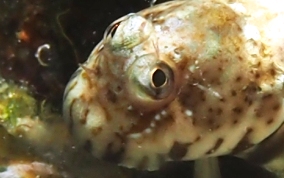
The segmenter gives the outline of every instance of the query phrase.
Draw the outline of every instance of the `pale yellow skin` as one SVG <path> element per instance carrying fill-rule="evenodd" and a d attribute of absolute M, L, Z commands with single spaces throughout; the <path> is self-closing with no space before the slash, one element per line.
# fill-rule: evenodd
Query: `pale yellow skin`
<path fill-rule="evenodd" d="M 135 14 L 131 14 L 116 21 L 107 29 L 104 38 L 95 48 L 88 59 L 77 71 L 71 79 L 66 89 L 64 99 L 64 116 L 68 122 L 71 133 L 79 145 L 83 146 L 96 157 L 116 162 L 124 166 L 150 170 L 158 169 L 166 161 L 172 161 L 193 160 L 202 158 L 222 155 L 243 153 L 246 149 L 251 148 L 249 156 L 256 149 L 262 149 L 256 146 L 277 131 L 284 121 L 283 89 L 284 79 L 284 58 L 283 54 L 284 44 L 284 3 L 280 0 L 242 0 L 238 1 L 198 0 L 191 1 L 174 1 L 151 7 Z M 165 75 L 156 80 L 155 75 L 161 71 Z"/>

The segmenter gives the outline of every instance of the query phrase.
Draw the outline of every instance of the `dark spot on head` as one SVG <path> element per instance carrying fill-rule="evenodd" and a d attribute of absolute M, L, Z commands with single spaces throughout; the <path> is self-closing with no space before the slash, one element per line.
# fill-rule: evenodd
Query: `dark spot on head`
<path fill-rule="evenodd" d="M 276 74 L 276 72 L 273 68 L 271 69 L 270 70 L 270 74 L 273 76 L 277 75 Z"/>
<path fill-rule="evenodd" d="M 236 79 L 236 82 L 240 82 L 242 79 L 241 75 L 240 77 L 239 75 Z"/>
<path fill-rule="evenodd" d="M 255 77 L 256 79 L 260 78 L 260 74 L 257 72 L 256 74 L 255 72 Z"/>
<path fill-rule="evenodd" d="M 198 142 L 201 138 L 199 135 L 194 141 L 194 142 Z"/>
<path fill-rule="evenodd" d="M 236 96 L 237 94 L 235 90 L 231 90 L 231 94 L 232 96 Z"/>
<path fill-rule="evenodd" d="M 212 107 L 211 106 L 208 110 L 208 112 L 212 113 L 213 111 Z"/>
<path fill-rule="evenodd" d="M 246 102 L 249 106 L 252 105 L 253 101 L 251 98 L 252 97 L 247 96 L 244 98 L 244 102 Z"/>
<path fill-rule="evenodd" d="M 206 154 L 211 154 L 218 150 L 219 146 L 220 147 L 224 140 L 223 138 L 219 138 L 216 142 L 214 146 L 205 153 Z"/>
<path fill-rule="evenodd" d="M 233 125 L 237 124 L 239 121 L 238 119 L 234 119 L 233 121 Z"/>
<path fill-rule="evenodd" d="M 187 143 L 180 143 L 176 141 L 175 141 L 169 153 L 169 156 L 172 160 L 177 161 L 182 159 L 186 154 L 188 150 L 188 146 L 191 144 Z"/>
<path fill-rule="evenodd" d="M 87 140 L 84 145 L 83 148 L 85 150 L 90 153 L 91 153 L 93 148 L 92 144 L 90 140 Z"/>
<path fill-rule="evenodd" d="M 274 118 L 269 118 L 271 119 L 268 119 L 266 123 L 268 124 L 266 125 L 270 125 L 272 122 L 273 124 Z"/>
<path fill-rule="evenodd" d="M 254 112 L 255 112 L 255 116 L 258 118 L 262 116 L 261 112 L 262 113 L 263 112 L 259 109 L 255 109 Z"/>
<path fill-rule="evenodd" d="M 241 114 L 243 110 L 241 107 L 236 107 L 231 110 L 236 114 Z"/>
<path fill-rule="evenodd" d="M 223 112 L 222 108 L 217 108 L 217 109 L 216 113 L 219 117 Z"/>
<path fill-rule="evenodd" d="M 226 102 L 226 99 L 225 98 L 221 98 L 220 101 L 222 102 Z"/>
<path fill-rule="evenodd" d="M 208 118 L 208 125 L 210 126 L 214 125 L 214 118 Z"/>
<path fill-rule="evenodd" d="M 253 94 L 257 92 L 261 91 L 261 89 L 258 85 L 257 83 L 252 82 L 248 84 L 243 91 L 244 93 L 249 94 Z"/>
<path fill-rule="evenodd" d="M 106 98 L 109 99 L 107 100 L 113 103 L 115 103 L 117 101 L 117 97 L 115 93 L 113 91 L 109 90 L 108 90 L 106 94 Z"/>
<path fill-rule="evenodd" d="M 201 97 L 201 99 L 204 103 L 206 101 L 206 97 L 204 93 Z"/>
<path fill-rule="evenodd" d="M 275 103 L 277 104 L 273 105 L 272 109 L 275 111 L 279 110 L 280 108 L 280 104 L 279 103 Z"/>
<path fill-rule="evenodd" d="M 122 87 L 121 86 L 117 86 L 115 89 L 115 93 L 116 92 L 118 93 L 122 91 Z"/>

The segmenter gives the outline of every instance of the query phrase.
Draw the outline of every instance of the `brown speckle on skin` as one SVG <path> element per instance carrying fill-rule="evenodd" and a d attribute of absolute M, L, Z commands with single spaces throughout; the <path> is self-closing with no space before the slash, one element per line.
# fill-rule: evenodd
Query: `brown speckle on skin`
<path fill-rule="evenodd" d="M 269 118 L 266 123 L 268 125 L 270 125 L 272 122 L 273 124 L 274 118 Z"/>
<path fill-rule="evenodd" d="M 241 114 L 243 110 L 241 107 L 236 107 L 232 109 L 233 113 L 236 114 Z"/>
<path fill-rule="evenodd" d="M 275 111 L 278 111 L 279 110 L 281 105 L 279 104 L 281 103 L 277 103 L 271 108 Z"/>
<path fill-rule="evenodd" d="M 255 79 L 259 79 L 260 78 L 260 74 L 258 72 L 256 73 L 255 73 L 254 77 L 255 75 Z"/>
<path fill-rule="evenodd" d="M 270 74 L 271 76 L 275 76 L 276 74 L 276 72 L 274 68 L 270 69 Z"/>
<path fill-rule="evenodd" d="M 239 119 L 234 119 L 233 121 L 233 125 L 236 125 L 239 121 Z"/>
<path fill-rule="evenodd" d="M 107 100 L 113 103 L 115 103 L 117 101 L 117 97 L 115 93 L 113 91 L 109 90 L 108 90 L 106 94 L 106 98 L 109 99 Z"/>
<path fill-rule="evenodd" d="M 170 148 L 169 156 L 172 160 L 177 161 L 182 159 L 186 154 L 188 150 L 188 146 L 191 144 L 187 143 L 182 143 L 175 141 L 171 149 Z"/>
<path fill-rule="evenodd" d="M 196 136 L 198 137 L 193 141 L 196 142 L 197 142 L 201 140 L 201 137 L 200 136 Z"/>
<path fill-rule="evenodd" d="M 213 108 L 211 106 L 208 110 L 208 112 L 212 113 L 213 112 Z"/>
<path fill-rule="evenodd" d="M 236 78 L 236 82 L 239 82 L 243 79 L 241 78 L 243 77 L 239 76 L 237 77 Z"/>
<path fill-rule="evenodd" d="M 223 138 L 219 138 L 216 142 L 214 146 L 205 153 L 205 154 L 209 155 L 207 154 L 211 154 L 218 150 L 218 149 L 222 144 L 224 140 Z"/>
<path fill-rule="evenodd" d="M 237 94 L 235 90 L 231 90 L 231 94 L 232 96 L 236 96 Z"/>
<path fill-rule="evenodd" d="M 252 97 L 247 96 L 244 98 L 244 102 L 248 104 L 249 106 L 252 105 L 253 101 L 251 98 Z"/>
<path fill-rule="evenodd" d="M 218 115 L 216 116 L 220 116 L 223 112 L 223 109 L 221 108 L 217 108 L 216 114 Z"/>

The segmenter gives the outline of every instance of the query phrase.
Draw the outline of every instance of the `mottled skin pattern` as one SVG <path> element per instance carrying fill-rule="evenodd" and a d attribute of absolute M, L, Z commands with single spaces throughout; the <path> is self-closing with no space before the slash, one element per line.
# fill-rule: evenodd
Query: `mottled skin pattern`
<path fill-rule="evenodd" d="M 96 47 L 88 59 L 74 74 L 66 88 L 64 99 L 64 116 L 68 122 L 70 130 L 79 145 L 83 146 L 96 157 L 112 161 L 124 166 L 152 170 L 158 169 L 164 161 L 192 160 L 212 156 L 240 153 L 260 143 L 280 128 L 284 119 L 283 91 L 284 77 L 283 73 L 284 65 L 283 49 L 284 45 L 284 6 L 281 0 L 242 0 L 229 2 L 214 0 L 195 0 L 193 1 L 177 1 L 169 2 L 146 9 L 140 12 L 123 17 L 109 26 L 102 41 Z"/>

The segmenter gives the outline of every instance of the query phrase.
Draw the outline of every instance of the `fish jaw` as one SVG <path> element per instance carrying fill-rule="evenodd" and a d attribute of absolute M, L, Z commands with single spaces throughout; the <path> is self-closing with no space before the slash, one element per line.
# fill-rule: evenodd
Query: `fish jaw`
<path fill-rule="evenodd" d="M 96 157 L 115 162 L 124 166 L 150 170 L 158 169 L 166 161 L 172 161 L 193 160 L 208 157 L 239 153 L 261 142 L 279 128 L 283 122 L 284 109 L 283 104 L 283 59 L 281 55 L 284 37 L 280 35 L 276 37 L 270 34 L 271 30 L 283 31 L 284 27 L 275 24 L 283 22 L 283 12 L 271 12 L 269 8 L 261 7 L 259 11 L 252 9 L 247 9 L 246 3 L 241 4 L 245 10 L 238 8 L 232 4 L 219 1 L 175 1 L 155 6 L 140 12 L 123 18 L 110 27 L 111 34 L 107 33 L 102 41 L 94 50 L 87 61 L 79 68 L 70 81 L 66 88 L 64 99 L 64 115 L 69 125 L 70 130 L 77 142 Z M 144 90 L 145 86 L 155 83 L 147 78 L 153 76 L 152 70 L 161 69 L 168 78 L 159 90 Z M 129 29 L 147 29 L 145 34 L 132 37 L 130 41 L 120 32 Z M 261 21 L 255 19 L 268 16 L 272 18 Z M 255 1 L 249 1 L 250 5 Z"/>

